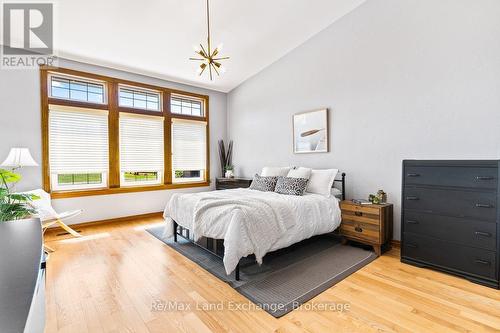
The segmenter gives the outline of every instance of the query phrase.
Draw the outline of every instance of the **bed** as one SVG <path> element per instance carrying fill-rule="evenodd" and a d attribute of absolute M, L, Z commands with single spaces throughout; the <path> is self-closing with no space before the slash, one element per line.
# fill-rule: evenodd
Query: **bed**
<path fill-rule="evenodd" d="M 235 279 L 239 281 L 239 262 L 241 258 L 253 254 L 259 264 L 267 253 L 288 247 L 313 236 L 332 232 L 339 227 L 341 220 L 339 200 L 345 198 L 345 172 L 340 179 L 333 182 L 342 184 L 338 196 L 327 197 L 317 194 L 306 193 L 302 196 L 294 196 L 242 188 L 207 192 L 180 194 L 173 194 L 165 209 L 164 216 L 166 223 L 164 237 L 173 236 L 175 242 L 181 237 L 200 246 L 221 258 L 227 274 L 235 273 Z"/>

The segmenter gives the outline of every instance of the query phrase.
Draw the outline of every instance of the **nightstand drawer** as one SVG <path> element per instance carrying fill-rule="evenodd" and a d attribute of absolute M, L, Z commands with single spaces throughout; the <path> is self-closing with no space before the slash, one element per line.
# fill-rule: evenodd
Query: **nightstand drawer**
<path fill-rule="evenodd" d="M 341 202 L 341 207 L 342 211 L 355 212 L 374 215 L 378 215 L 381 213 L 380 212 L 379 208 L 374 206 L 375 205 L 360 205 L 352 204 L 345 202 Z"/>
<path fill-rule="evenodd" d="M 342 210 L 342 220 L 345 221 L 349 220 L 350 221 L 365 223 L 376 225 L 380 225 L 380 216 L 377 212 L 377 214 L 368 213 L 360 211 L 354 211 Z"/>
<path fill-rule="evenodd" d="M 340 229 L 341 233 L 347 236 L 351 236 L 371 242 L 376 243 L 380 243 L 380 229 L 379 225 L 376 225 L 368 223 L 358 222 L 347 220 L 343 220 Z"/>

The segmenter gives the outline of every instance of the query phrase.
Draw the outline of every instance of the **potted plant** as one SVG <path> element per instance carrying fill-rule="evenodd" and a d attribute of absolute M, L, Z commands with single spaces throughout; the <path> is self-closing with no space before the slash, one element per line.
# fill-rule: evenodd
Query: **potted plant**
<path fill-rule="evenodd" d="M 36 211 L 29 204 L 32 200 L 39 199 L 38 196 L 31 194 L 13 193 L 11 186 L 21 180 L 21 176 L 11 171 L 0 169 L 0 222 L 5 221 L 17 220 L 27 218 L 36 213 Z"/>
<path fill-rule="evenodd" d="M 231 165 L 226 165 L 225 170 L 226 170 L 225 173 L 225 177 L 228 178 L 234 178 L 234 167 Z"/>

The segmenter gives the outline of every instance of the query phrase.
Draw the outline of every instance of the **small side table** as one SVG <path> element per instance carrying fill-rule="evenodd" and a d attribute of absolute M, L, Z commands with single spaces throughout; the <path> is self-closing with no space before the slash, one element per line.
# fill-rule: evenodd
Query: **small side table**
<path fill-rule="evenodd" d="M 351 201 L 342 201 L 340 205 L 342 213 L 342 222 L 340 228 L 340 233 L 345 239 L 354 241 L 372 246 L 376 254 L 380 256 L 383 250 L 390 248 L 390 242 L 393 232 L 393 204 L 376 204 L 364 205 L 356 204 Z"/>

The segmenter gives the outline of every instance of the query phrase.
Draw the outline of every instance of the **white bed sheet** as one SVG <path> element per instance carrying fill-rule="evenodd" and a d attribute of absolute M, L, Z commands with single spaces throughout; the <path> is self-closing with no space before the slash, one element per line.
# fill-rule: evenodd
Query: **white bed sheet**
<path fill-rule="evenodd" d="M 248 197 L 257 198 L 270 203 L 278 201 L 286 206 L 287 212 L 293 221 L 285 232 L 272 244 L 267 252 L 274 251 L 291 245 L 316 235 L 332 232 L 341 224 L 341 213 L 338 199 L 333 196 L 328 198 L 321 195 L 307 193 L 302 196 L 295 196 L 280 194 L 273 192 L 264 192 L 241 188 L 211 192 L 221 197 L 238 200 Z M 209 194 L 203 193 L 175 194 L 167 205 L 164 214 L 167 224 L 165 231 L 166 236 L 170 235 L 172 231 L 171 219 L 175 220 L 178 224 L 192 231 L 196 229 L 194 225 L 196 221 L 195 216 L 196 207 L 201 199 Z M 233 271 L 237 259 L 254 253 L 252 246 L 241 232 L 241 235 L 237 235 L 238 255 L 225 254 L 224 261 L 227 274 Z M 218 239 L 226 239 L 231 219 L 222 218 L 212 222 L 202 235 L 194 235 L 196 239 L 202 236 Z M 234 243 L 234 230 L 232 230 L 231 235 Z"/>

